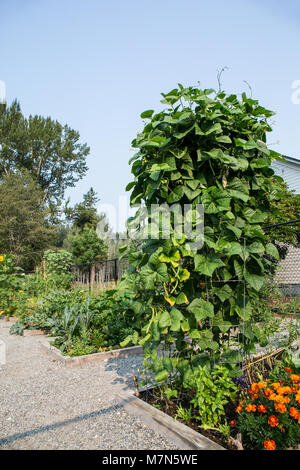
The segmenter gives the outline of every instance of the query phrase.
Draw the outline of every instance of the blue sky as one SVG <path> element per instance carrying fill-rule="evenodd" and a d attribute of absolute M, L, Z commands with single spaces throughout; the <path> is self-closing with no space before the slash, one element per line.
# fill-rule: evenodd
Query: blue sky
<path fill-rule="evenodd" d="M 103 202 L 116 204 L 119 195 L 125 194 L 125 187 L 131 179 L 128 161 L 132 154 L 131 141 L 143 125 L 139 115 L 144 109 L 160 109 L 160 93 L 169 91 L 179 82 L 187 86 L 199 83 L 204 87 L 217 87 L 216 71 L 227 65 L 228 69 L 221 78 L 225 91 L 239 93 L 248 89 L 244 79 L 251 85 L 254 98 L 259 99 L 261 104 L 276 112 L 274 130 L 268 139 L 273 149 L 300 159 L 299 131 L 300 117 L 300 104 L 292 104 L 292 83 L 300 78 L 300 50 L 299 46 L 300 2 L 295 1 L 259 0 L 243 1 L 159 0 L 104 0 L 0 0 L 0 79 L 5 82 L 8 102 L 15 98 L 19 100 L 25 114 L 39 114 L 51 117 L 69 125 L 80 132 L 82 142 L 87 142 L 92 149 L 88 161 L 89 170 L 85 178 L 67 193 L 73 203 L 77 202 L 92 185 Z"/>

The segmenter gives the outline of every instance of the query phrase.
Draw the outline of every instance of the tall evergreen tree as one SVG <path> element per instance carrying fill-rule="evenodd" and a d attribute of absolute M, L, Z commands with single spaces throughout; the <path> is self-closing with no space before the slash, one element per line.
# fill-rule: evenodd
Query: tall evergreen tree
<path fill-rule="evenodd" d="M 97 213 L 97 209 L 96 205 L 99 201 L 97 194 L 92 187 L 87 193 L 83 195 L 83 201 L 77 204 L 73 208 L 66 206 L 65 213 L 67 220 L 73 224 L 73 227 L 81 230 L 85 227 L 91 228 L 95 231 L 100 218 Z"/>
<path fill-rule="evenodd" d="M 88 269 L 92 263 L 105 259 L 107 254 L 107 247 L 103 240 L 97 235 L 96 228 L 101 218 L 97 213 L 97 209 L 96 205 L 99 200 L 98 195 L 92 187 L 87 193 L 83 195 L 83 201 L 77 204 L 72 208 L 66 208 L 65 210 L 66 216 L 68 221 L 72 222 L 72 234 L 69 238 L 70 247 L 76 264 L 80 265 L 82 269 Z M 94 270 L 91 276 L 94 277 Z"/>

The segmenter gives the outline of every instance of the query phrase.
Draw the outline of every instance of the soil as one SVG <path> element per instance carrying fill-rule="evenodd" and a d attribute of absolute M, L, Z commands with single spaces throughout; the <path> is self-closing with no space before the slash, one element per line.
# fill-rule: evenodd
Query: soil
<path fill-rule="evenodd" d="M 154 388 L 154 389 L 141 392 L 140 391 L 139 398 L 162 411 L 173 418 L 205 436 L 227 449 L 232 450 L 236 450 L 236 446 L 232 443 L 230 439 L 225 438 L 220 431 L 203 429 L 199 426 L 199 422 L 194 418 L 189 421 L 185 421 L 178 417 L 176 418 L 178 403 L 175 399 L 161 400 L 160 395 L 160 388 Z M 235 408 L 238 404 L 230 404 L 225 411 L 226 413 L 226 418 L 230 421 L 235 418 Z M 188 410 L 189 406 L 192 395 L 186 395 L 182 401 L 181 399 L 181 405 Z M 235 437 L 233 433 L 231 437 Z"/>

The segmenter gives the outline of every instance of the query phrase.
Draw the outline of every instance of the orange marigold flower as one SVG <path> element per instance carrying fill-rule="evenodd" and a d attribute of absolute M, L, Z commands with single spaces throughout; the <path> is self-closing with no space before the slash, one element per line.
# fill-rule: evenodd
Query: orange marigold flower
<path fill-rule="evenodd" d="M 276 449 L 276 445 L 274 440 L 267 439 L 264 443 L 264 446 L 266 450 L 274 450 Z"/>
<path fill-rule="evenodd" d="M 279 428 L 282 433 L 283 430 L 283 425 L 281 424 L 280 423 L 277 427 Z"/>
<path fill-rule="evenodd" d="M 249 403 L 245 408 L 246 411 L 249 412 L 253 411 L 254 413 L 256 410 L 256 405 L 253 405 Z"/>
<path fill-rule="evenodd" d="M 294 417 L 297 421 L 300 417 L 300 412 L 297 410 L 294 416 Z"/>
<path fill-rule="evenodd" d="M 297 416 L 299 412 L 298 411 L 295 407 L 290 407 L 290 411 L 289 409 L 290 413 L 289 412 L 290 416 L 296 418 L 296 416 Z"/>
<path fill-rule="evenodd" d="M 230 421 L 230 426 L 233 427 L 236 425 L 236 420 L 234 419 Z"/>
<path fill-rule="evenodd" d="M 287 367 L 284 369 L 288 372 L 291 372 L 291 368 Z"/>
<path fill-rule="evenodd" d="M 276 382 L 274 383 L 272 383 L 271 386 L 276 390 L 280 387 L 280 383 Z"/>
<path fill-rule="evenodd" d="M 267 384 L 264 382 L 258 382 L 257 384 L 260 390 L 261 389 L 262 389 L 266 388 Z"/>
<path fill-rule="evenodd" d="M 266 411 L 266 405 L 260 404 L 262 405 L 258 405 L 257 409 L 259 413 L 260 412 L 265 413 Z"/>
<path fill-rule="evenodd" d="M 274 393 L 271 393 L 269 397 L 268 396 L 269 400 L 271 400 L 276 401 L 274 400 L 278 399 L 278 395 Z"/>
<path fill-rule="evenodd" d="M 270 399 L 271 399 L 278 403 L 284 403 L 285 397 L 281 396 L 282 395 L 277 395 L 274 397 L 273 398 L 271 394 Z"/>
<path fill-rule="evenodd" d="M 250 388 L 250 393 L 254 393 L 254 394 L 258 393 L 260 389 L 257 383 L 253 383 Z"/>
<path fill-rule="evenodd" d="M 289 378 L 290 378 L 291 381 L 296 383 L 300 381 L 300 376 L 296 374 L 291 374 Z"/>
<path fill-rule="evenodd" d="M 240 403 L 236 408 L 235 412 L 236 411 L 238 413 L 240 413 L 242 410 L 242 406 Z"/>
<path fill-rule="evenodd" d="M 270 388 L 266 388 L 264 391 L 264 396 L 265 398 L 269 398 L 269 397 L 273 392 Z"/>
<path fill-rule="evenodd" d="M 275 410 L 280 412 L 281 413 L 285 413 L 283 412 L 287 411 L 287 409 L 285 405 L 281 403 L 276 403 L 275 406 Z"/>
<path fill-rule="evenodd" d="M 268 424 L 270 424 L 270 426 L 274 427 L 278 425 L 278 420 L 276 416 L 272 415 L 271 415 L 268 420 Z"/>
<path fill-rule="evenodd" d="M 253 400 L 257 399 L 259 396 L 259 394 L 257 393 L 253 394 L 252 393 L 251 397 Z"/>
<path fill-rule="evenodd" d="M 289 386 L 284 386 L 286 387 L 281 387 L 277 392 L 281 394 L 287 394 L 292 393 L 292 388 Z"/>

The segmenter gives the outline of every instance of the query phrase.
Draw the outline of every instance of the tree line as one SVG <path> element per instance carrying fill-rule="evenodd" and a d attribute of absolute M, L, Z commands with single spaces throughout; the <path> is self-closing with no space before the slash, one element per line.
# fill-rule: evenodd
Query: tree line
<path fill-rule="evenodd" d="M 112 241 L 105 242 L 105 233 L 102 238 L 97 231 L 98 222 L 106 216 L 97 212 L 98 195 L 92 188 L 84 195 L 81 202 L 72 207 L 65 199 L 66 188 L 74 187 L 85 175 L 88 169 L 86 160 L 90 152 L 89 146 L 85 143 L 81 143 L 79 132 L 50 118 L 37 115 L 25 117 L 18 101 L 14 100 L 11 105 L 0 103 L 0 253 L 9 253 L 14 255 L 17 264 L 28 271 L 34 270 L 41 261 L 45 250 L 54 249 L 64 249 L 72 253 L 75 263 L 82 265 L 116 255 L 116 248 Z M 109 230 L 108 221 L 103 225 Z"/>

